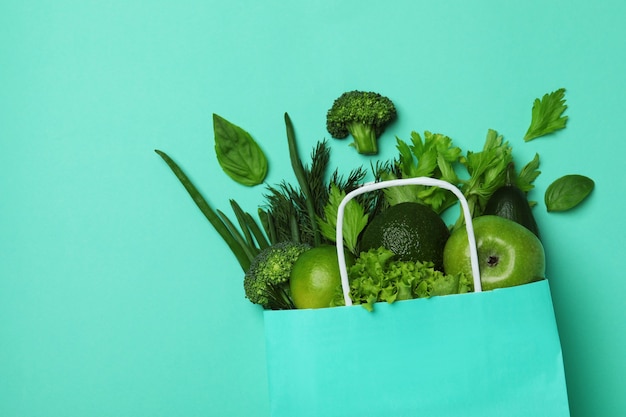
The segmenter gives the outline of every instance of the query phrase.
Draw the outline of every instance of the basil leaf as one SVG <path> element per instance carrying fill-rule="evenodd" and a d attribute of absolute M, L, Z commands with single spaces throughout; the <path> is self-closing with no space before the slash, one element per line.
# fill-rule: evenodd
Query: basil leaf
<path fill-rule="evenodd" d="M 248 132 L 217 115 L 213 113 L 213 119 L 215 142 L 215 150 L 218 161 L 224 172 L 235 181 L 246 186 L 254 186 L 262 183 L 267 175 L 268 167 L 267 158 L 259 146 Z"/>
<path fill-rule="evenodd" d="M 585 176 L 573 174 L 571 175 L 566 175 L 556 180 L 547 187 L 545 194 L 545 202 L 548 212 L 565 211 L 570 209 L 576 206 L 580 203 L 590 194 L 594 187 L 594 181 Z"/>

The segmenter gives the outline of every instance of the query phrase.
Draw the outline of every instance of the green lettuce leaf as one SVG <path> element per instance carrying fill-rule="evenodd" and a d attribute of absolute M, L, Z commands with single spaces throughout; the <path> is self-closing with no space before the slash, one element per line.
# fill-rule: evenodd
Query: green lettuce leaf
<path fill-rule="evenodd" d="M 373 311 L 375 303 L 381 302 L 391 303 L 402 300 L 463 293 L 473 291 L 473 283 L 464 275 L 448 275 L 434 269 L 433 264 L 429 262 L 398 261 L 392 251 L 382 248 L 372 249 L 366 252 L 362 252 L 348 271 L 350 286 L 350 294 L 354 305 L 361 305 L 369 311 Z M 335 306 L 344 305 L 343 293 L 340 286 L 331 305 Z"/>

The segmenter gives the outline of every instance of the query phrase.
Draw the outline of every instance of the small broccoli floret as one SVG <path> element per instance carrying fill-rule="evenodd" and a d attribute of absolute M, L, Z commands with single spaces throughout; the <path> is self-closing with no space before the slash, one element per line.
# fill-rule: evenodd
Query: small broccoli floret
<path fill-rule="evenodd" d="M 244 287 L 246 296 L 252 303 L 259 304 L 266 309 L 289 309 L 294 307 L 289 294 L 289 277 L 294 264 L 300 255 L 311 247 L 305 244 L 286 241 L 271 246 L 262 250 L 253 260 L 250 267 L 244 277 Z"/>
<path fill-rule="evenodd" d="M 390 99 L 377 93 L 360 91 L 356 90 L 344 93 L 334 101 L 333 106 L 327 111 L 327 129 L 333 138 L 340 139 L 346 138 L 350 133 L 354 140 L 353 145 L 360 154 L 378 154 L 377 140 L 386 128 L 397 116 L 396 108 Z"/>

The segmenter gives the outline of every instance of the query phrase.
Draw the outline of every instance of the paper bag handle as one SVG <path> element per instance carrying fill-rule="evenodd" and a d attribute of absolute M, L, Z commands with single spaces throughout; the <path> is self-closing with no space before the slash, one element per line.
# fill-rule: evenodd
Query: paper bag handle
<path fill-rule="evenodd" d="M 336 224 L 336 243 L 341 281 L 345 304 L 347 306 L 352 306 L 352 301 L 350 294 L 350 289 L 343 245 L 343 221 L 345 208 L 349 201 L 356 196 L 368 192 L 391 187 L 406 185 L 416 185 L 435 186 L 449 190 L 458 198 L 465 219 L 465 223 L 469 241 L 470 259 L 472 270 L 475 292 L 481 292 L 482 290 L 475 237 L 469 206 L 466 199 L 461 191 L 455 186 L 449 182 L 428 177 L 416 177 L 412 178 L 398 179 L 367 183 L 356 189 L 348 193 L 341 202 L 338 208 Z"/>

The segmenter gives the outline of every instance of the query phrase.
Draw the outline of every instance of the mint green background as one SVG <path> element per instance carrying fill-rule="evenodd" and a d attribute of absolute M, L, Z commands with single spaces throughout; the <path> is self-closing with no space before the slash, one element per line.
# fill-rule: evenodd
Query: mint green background
<path fill-rule="evenodd" d="M 251 131 L 271 157 L 269 184 L 292 179 L 284 135 L 283 112 L 289 111 L 306 155 L 325 136 L 324 115 L 334 97 L 348 89 L 372 89 L 394 98 L 400 118 L 381 140 L 382 158 L 395 154 L 393 135 L 407 139 L 411 130 L 445 132 L 466 150 L 481 147 L 488 127 L 498 130 L 514 145 L 515 155 L 523 163 L 540 153 L 543 172 L 536 183 L 537 219 L 542 229 L 558 325 L 561 336 L 573 417 L 626 415 L 623 376 L 626 372 L 625 291 L 623 167 L 626 54 L 624 50 L 626 3 L 619 1 L 393 1 L 381 3 L 367 0 L 287 2 L 273 1 L 4 1 L 0 5 L 0 356 L 0 415 L 8 417 L 63 416 L 268 416 L 262 312 L 242 297 L 241 272 L 232 256 L 152 149 L 162 148 L 183 165 L 214 206 L 227 211 L 230 197 L 252 212 L 262 200 L 263 187 L 249 189 L 232 183 L 218 167 L 213 154 L 211 113 L 217 113 Z M 528 143 L 522 141 L 534 98 L 560 87 L 567 88 L 569 126 L 558 135 Z M 597 181 L 592 197 L 572 213 L 547 214 L 541 197 L 549 182 L 566 173 L 586 174 Z M 342 142 L 332 142 L 332 163 L 347 168 L 370 163 Z"/>

